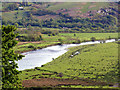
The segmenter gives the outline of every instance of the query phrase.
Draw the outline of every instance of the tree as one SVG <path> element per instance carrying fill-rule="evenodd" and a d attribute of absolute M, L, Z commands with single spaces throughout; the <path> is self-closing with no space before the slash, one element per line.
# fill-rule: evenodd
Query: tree
<path fill-rule="evenodd" d="M 17 40 L 16 42 L 15 37 L 18 35 L 13 32 L 16 31 L 16 30 L 15 26 L 2 26 L 2 87 L 5 88 L 20 88 L 21 86 L 21 85 L 18 75 L 18 74 L 21 72 L 16 69 L 17 67 L 18 69 L 17 63 L 14 61 L 17 61 L 21 59 L 22 59 L 23 55 L 17 54 L 14 52 L 13 47 L 17 44 Z"/>
<path fill-rule="evenodd" d="M 14 26 L 17 27 L 19 26 L 18 23 L 15 23 Z"/>
<path fill-rule="evenodd" d="M 59 43 L 60 41 L 59 45 L 62 45 L 63 44 L 63 40 L 62 39 L 58 39 Z"/>
<path fill-rule="evenodd" d="M 95 37 L 91 37 L 91 41 L 95 42 L 94 41 L 97 39 Z"/>
<path fill-rule="evenodd" d="M 76 36 L 76 34 L 73 35 Z"/>
<path fill-rule="evenodd" d="M 15 4 L 9 4 L 7 8 L 10 10 L 14 10 L 17 9 L 17 5 Z"/>

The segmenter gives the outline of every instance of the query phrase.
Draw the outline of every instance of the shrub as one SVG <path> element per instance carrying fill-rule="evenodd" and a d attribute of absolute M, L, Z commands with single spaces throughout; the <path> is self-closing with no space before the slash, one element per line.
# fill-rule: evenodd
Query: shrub
<path fill-rule="evenodd" d="M 95 37 L 91 37 L 91 41 L 95 42 L 94 41 L 97 39 Z"/>
<path fill-rule="evenodd" d="M 34 48 L 34 46 L 33 45 L 29 45 L 28 48 Z"/>
<path fill-rule="evenodd" d="M 41 65 L 41 67 L 44 67 L 46 65 Z"/>
<path fill-rule="evenodd" d="M 38 67 L 33 68 L 37 70 L 40 68 Z"/>
<path fill-rule="evenodd" d="M 118 41 L 118 38 L 115 38 L 115 41 Z"/>
<path fill-rule="evenodd" d="M 75 44 L 75 41 L 73 41 L 72 44 Z"/>
<path fill-rule="evenodd" d="M 78 45 L 80 42 L 81 44 L 81 40 L 77 40 Z"/>
<path fill-rule="evenodd" d="M 103 40 L 103 44 L 104 43 L 107 41 Z"/>
<path fill-rule="evenodd" d="M 63 44 L 63 40 L 62 39 L 58 39 L 59 43 L 60 41 L 59 45 L 62 45 Z"/>

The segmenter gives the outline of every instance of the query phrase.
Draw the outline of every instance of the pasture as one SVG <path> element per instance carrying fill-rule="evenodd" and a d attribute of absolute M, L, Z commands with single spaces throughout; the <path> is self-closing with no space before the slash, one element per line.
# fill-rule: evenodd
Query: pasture
<path fill-rule="evenodd" d="M 114 85 L 117 83 L 118 83 L 119 78 L 118 77 L 118 44 L 117 42 L 114 42 L 110 43 L 105 43 L 88 45 L 73 47 L 69 48 L 69 51 L 54 60 L 53 61 L 46 64 L 41 67 L 36 67 L 33 69 L 31 69 L 23 70 L 21 74 L 19 74 L 20 79 L 24 82 L 24 86 L 28 82 L 24 80 L 29 80 L 38 79 L 42 80 L 43 79 L 48 80 L 49 84 L 48 86 L 53 84 L 51 83 L 50 83 L 48 79 L 53 79 L 57 82 L 59 81 L 63 81 L 67 79 L 69 82 L 68 81 L 66 85 L 65 83 L 60 86 L 61 87 L 83 88 L 114 88 L 112 87 L 108 87 Z M 81 85 L 76 84 L 74 85 L 68 85 L 73 81 L 77 83 L 77 81 L 81 82 Z M 80 52 L 79 53 L 75 55 L 76 52 Z M 33 81 L 36 83 L 38 82 Z M 32 83 L 34 82 L 32 81 L 31 81 Z M 84 83 L 87 82 L 87 84 Z M 57 79 L 58 81 L 55 80 Z M 72 55 L 74 56 L 71 56 Z M 86 86 L 83 86 L 84 85 Z"/>
<path fill-rule="evenodd" d="M 64 44 L 68 43 L 66 44 L 71 43 L 78 43 L 78 41 L 83 42 L 87 41 L 91 41 L 91 37 L 95 37 L 97 41 L 98 40 L 105 40 L 111 38 L 118 38 L 118 33 L 60 33 L 57 35 L 53 36 L 49 36 L 46 34 L 44 34 L 42 35 L 43 39 L 42 41 L 34 42 L 28 42 L 20 44 L 18 43 L 22 43 L 21 42 L 17 43 L 19 44 L 14 48 L 16 52 L 20 53 L 23 52 L 34 50 L 36 48 L 37 49 L 43 48 L 49 46 L 56 45 L 61 42 L 59 40 L 60 38 L 63 44 Z M 27 47 L 31 45 L 35 47 L 35 48 L 29 48 Z M 23 34 L 26 35 L 28 34 Z"/>
<path fill-rule="evenodd" d="M 118 44 L 116 43 L 107 43 L 103 44 L 89 45 L 74 47 L 70 48 L 69 51 L 56 59 L 49 63 L 45 64 L 43 68 L 46 68 L 44 69 L 55 71 L 60 73 L 60 72 L 73 76 L 77 76 L 81 78 L 87 78 L 89 79 L 102 81 L 109 82 L 117 82 L 118 78 L 118 48 Z M 79 54 L 74 56 L 70 56 L 77 52 L 79 52 Z"/>

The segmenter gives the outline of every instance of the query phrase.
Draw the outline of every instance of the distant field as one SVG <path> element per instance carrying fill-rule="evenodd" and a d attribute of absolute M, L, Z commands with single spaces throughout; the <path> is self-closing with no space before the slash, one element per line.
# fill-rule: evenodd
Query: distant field
<path fill-rule="evenodd" d="M 45 4 L 47 5 L 45 6 L 50 5 L 49 7 L 44 7 L 44 9 L 51 10 L 51 11 L 55 10 L 53 11 L 58 12 L 58 10 L 63 9 L 68 9 L 68 11 L 59 11 L 63 13 L 68 13 L 69 15 L 74 16 L 78 15 L 78 16 L 84 13 L 88 13 L 86 12 L 94 10 L 99 10 L 99 9 L 104 7 L 108 7 L 109 3 L 101 2 L 97 3 L 89 2 L 86 3 L 85 1 L 84 3 L 78 2 L 80 3 L 76 2 L 78 3 L 74 2 L 59 2 L 55 3 L 51 3 Z M 28 7 L 27 5 L 25 8 L 24 6 L 24 10 L 17 10 L 6 12 L 1 13 L 3 14 L 2 18 L 6 21 L 11 21 L 15 22 L 25 17 L 27 18 L 25 14 L 26 11 L 32 11 L 30 10 L 33 6 Z M 56 15 L 47 15 L 47 16 L 45 15 L 41 16 L 37 16 L 33 15 L 33 19 L 45 20 L 46 17 L 46 19 L 48 18 L 59 19 L 60 17 L 59 15 L 55 16 Z M 37 10 L 41 9 L 39 8 L 41 7 L 37 8 L 35 9 Z M 19 12 L 18 13 L 18 14 L 15 13 Z M 72 14 L 74 13 L 75 15 Z M 35 6 L 37 6 L 36 4 Z M 17 15 L 17 19 L 16 17 Z M 76 12 L 77 11 L 79 12 Z"/>
<path fill-rule="evenodd" d="M 91 6 L 91 3 L 86 3 L 86 4 L 82 6 L 84 7 L 80 10 L 84 13 L 88 12 L 86 11 L 98 10 L 102 7 L 106 7 L 110 4 L 109 3 L 101 2 L 96 2 L 98 3 L 93 3 Z"/>
<path fill-rule="evenodd" d="M 58 10 L 63 8 L 66 9 L 71 9 L 76 7 L 76 10 L 79 10 L 83 12 L 84 13 L 91 10 L 97 10 L 102 7 L 103 7 L 107 6 L 106 7 L 110 4 L 109 3 L 101 2 L 97 3 L 96 1 L 96 3 L 90 2 L 85 3 L 87 2 L 82 3 L 84 2 L 73 2 L 75 3 L 71 2 L 65 2 L 63 3 L 58 3 L 54 5 L 52 5 L 48 8 L 46 9 L 53 10 Z"/>
<path fill-rule="evenodd" d="M 110 35 L 111 38 L 117 38 L 118 37 L 118 33 L 75 33 L 76 35 L 74 37 L 74 33 L 60 33 L 61 36 L 65 36 L 69 37 L 78 38 L 81 40 L 90 40 L 91 37 L 94 37 L 99 40 L 100 39 L 108 39 Z"/>
<path fill-rule="evenodd" d="M 118 38 L 118 33 L 59 33 L 59 35 L 53 36 L 48 36 L 47 34 L 43 34 L 43 36 L 42 34 L 43 40 L 36 43 L 28 42 L 25 44 L 24 43 L 21 45 L 18 44 L 18 45 L 14 48 L 16 52 L 21 52 L 33 50 L 35 48 L 28 48 L 28 46 L 32 45 L 36 48 L 41 48 L 46 47 L 50 45 L 54 45 L 59 43 L 59 39 L 61 39 L 65 45 L 65 43 L 77 43 L 78 39 L 79 40 L 82 42 L 86 41 L 90 41 L 91 39 L 91 37 L 95 37 L 97 41 L 98 40 L 102 40 L 109 39 L 109 37 L 112 38 Z"/>
<path fill-rule="evenodd" d="M 6 12 L 2 13 L 2 19 L 3 17 L 5 21 L 11 21 L 15 22 L 20 19 L 22 19 L 25 15 L 25 11 L 13 11 L 9 12 Z M 18 14 L 15 13 L 19 12 L 18 13 Z M 17 19 L 16 17 L 17 15 Z M 15 14 L 16 14 L 16 15 L 15 16 Z"/>
<path fill-rule="evenodd" d="M 67 9 L 74 7 L 76 7 L 77 4 L 78 6 L 78 3 L 68 2 L 63 2 L 65 3 L 61 2 L 63 3 L 58 3 L 54 5 L 53 5 L 46 9 L 53 10 L 58 10 L 62 8 Z M 80 5 L 80 2 L 79 4 Z"/>

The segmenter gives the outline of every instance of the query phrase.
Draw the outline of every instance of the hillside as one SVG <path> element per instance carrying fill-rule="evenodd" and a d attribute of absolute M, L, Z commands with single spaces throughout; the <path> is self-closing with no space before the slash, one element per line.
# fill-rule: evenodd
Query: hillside
<path fill-rule="evenodd" d="M 70 50 L 68 52 L 61 56 L 49 63 L 43 66 L 45 67 L 42 67 L 48 70 L 55 71 L 60 73 L 61 72 L 65 74 L 73 76 L 77 76 L 81 78 L 88 78 L 92 79 L 105 81 L 110 82 L 117 82 L 117 75 L 118 71 L 117 67 L 118 61 L 118 44 L 116 43 L 107 43 L 103 44 L 89 45 L 70 48 Z M 77 52 L 79 52 L 78 54 L 74 54 Z"/>
<path fill-rule="evenodd" d="M 4 3 L 2 4 L 3 8 L 2 11 L 2 16 L 3 22 L 2 20 L 3 25 L 5 25 L 9 24 L 14 25 L 20 28 L 27 27 L 27 28 L 32 27 L 39 27 L 56 28 L 60 28 L 71 29 L 73 33 L 74 32 L 110 32 L 118 32 L 117 27 L 118 29 L 117 23 L 118 9 L 118 3 L 113 3 L 115 2 L 110 3 L 106 2 L 90 2 L 84 3 L 62 2 L 50 2 L 52 3 L 46 2 L 37 2 L 35 3 Z"/>

